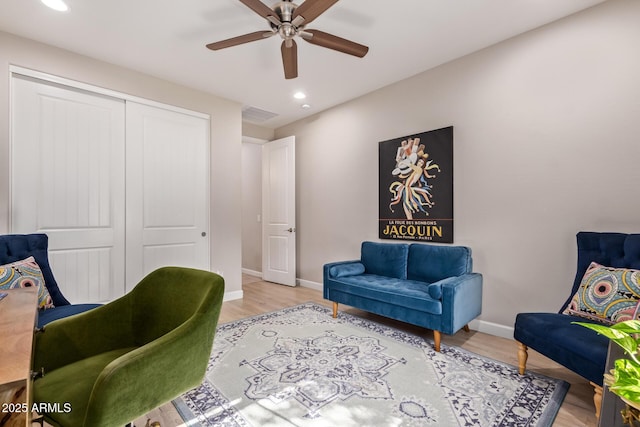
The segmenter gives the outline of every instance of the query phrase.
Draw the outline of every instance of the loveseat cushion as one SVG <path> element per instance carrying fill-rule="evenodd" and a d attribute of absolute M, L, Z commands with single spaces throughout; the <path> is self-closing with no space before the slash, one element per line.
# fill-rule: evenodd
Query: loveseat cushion
<path fill-rule="evenodd" d="M 461 246 L 445 246 L 418 244 L 410 244 L 408 252 L 408 260 L 407 275 L 408 279 L 431 283 L 439 281 L 448 277 L 453 277 L 472 272 L 472 261 L 470 248 Z"/>
<path fill-rule="evenodd" d="M 555 313 L 519 313 L 516 318 L 514 333 L 514 338 L 530 347 L 582 376 L 588 380 L 599 385 L 603 385 L 603 374 L 605 366 L 609 342 L 607 338 L 579 325 L 572 324 L 572 322 L 584 322 L 585 318 Z"/>
<path fill-rule="evenodd" d="M 427 313 L 440 315 L 442 312 L 442 306 L 441 301 L 432 298 L 429 293 L 429 284 L 423 282 L 413 281 L 368 274 L 363 274 L 354 276 L 348 276 L 340 278 L 340 288 L 335 288 L 341 292 L 377 301 L 387 304 L 395 305 Z"/>
<path fill-rule="evenodd" d="M 365 267 L 366 274 L 382 276 L 399 279 L 407 279 L 407 265 L 409 245 L 405 244 L 397 244 L 370 242 L 362 242 L 361 251 L 361 262 Z"/>
<path fill-rule="evenodd" d="M 358 262 L 354 262 L 352 263 L 346 263 L 332 266 L 329 270 L 330 277 L 334 278 L 338 278 L 348 276 L 363 274 L 365 271 L 365 267 L 362 263 Z"/>

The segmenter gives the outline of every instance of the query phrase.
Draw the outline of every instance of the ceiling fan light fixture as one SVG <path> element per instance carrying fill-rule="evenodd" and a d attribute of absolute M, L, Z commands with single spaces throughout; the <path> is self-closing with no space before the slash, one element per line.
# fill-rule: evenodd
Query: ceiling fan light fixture
<path fill-rule="evenodd" d="M 64 12 L 68 11 L 69 8 L 67 4 L 62 0 L 41 0 L 42 3 L 48 7 L 52 9 L 57 11 Z"/>

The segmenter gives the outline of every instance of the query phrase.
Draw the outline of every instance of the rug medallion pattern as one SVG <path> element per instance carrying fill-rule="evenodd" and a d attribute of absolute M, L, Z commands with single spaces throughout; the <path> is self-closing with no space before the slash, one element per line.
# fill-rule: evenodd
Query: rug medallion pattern
<path fill-rule="evenodd" d="M 516 368 L 460 349 L 443 345 L 440 353 L 433 351 L 432 342 L 421 337 L 345 313 L 340 313 L 338 319 L 332 319 L 330 310 L 313 302 L 218 326 L 205 382 L 173 402 L 189 425 L 242 427 L 261 426 L 550 426 L 568 387 L 564 382 L 535 374 L 519 375 Z"/>

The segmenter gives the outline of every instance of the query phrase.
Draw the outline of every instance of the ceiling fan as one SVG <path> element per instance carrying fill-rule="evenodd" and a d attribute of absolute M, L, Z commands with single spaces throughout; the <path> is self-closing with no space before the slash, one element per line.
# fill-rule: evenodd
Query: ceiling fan
<path fill-rule="evenodd" d="M 259 0 L 239 0 L 245 5 L 268 21 L 271 27 L 270 31 L 258 31 L 205 45 L 212 50 L 218 50 L 254 41 L 265 39 L 278 34 L 283 39 L 281 49 L 285 78 L 292 79 L 298 77 L 297 62 L 297 46 L 294 38 L 298 36 L 309 43 L 359 57 L 363 57 L 368 53 L 369 47 L 354 42 L 322 31 L 304 28 L 339 0 L 306 0 L 299 6 L 290 0 L 282 0 L 271 7 L 267 6 Z"/>

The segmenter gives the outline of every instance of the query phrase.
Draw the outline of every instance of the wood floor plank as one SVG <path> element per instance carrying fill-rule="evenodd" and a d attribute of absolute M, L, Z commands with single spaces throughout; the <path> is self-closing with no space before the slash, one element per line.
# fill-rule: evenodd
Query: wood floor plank
<path fill-rule="evenodd" d="M 225 323 L 307 302 L 315 302 L 329 307 L 331 304 L 323 299 L 320 291 L 302 287 L 290 287 L 264 282 L 253 276 L 243 274 L 243 299 L 223 303 L 219 323 Z M 549 376 L 563 379 L 572 384 L 553 425 L 553 427 L 595 427 L 596 423 L 593 399 L 593 388 L 584 379 L 534 351 L 530 350 L 527 369 Z M 453 336 L 443 335 L 442 341 L 444 345 L 457 346 L 487 357 L 517 366 L 517 347 L 515 341 L 490 335 L 475 331 L 460 331 Z M 168 403 L 133 422 L 138 427 L 144 427 L 148 420 L 160 422 L 162 427 L 175 427 L 184 426 L 172 404 Z M 367 318 L 432 339 L 432 331 L 388 319 L 353 308 L 340 305 L 339 312 L 346 312 Z"/>

